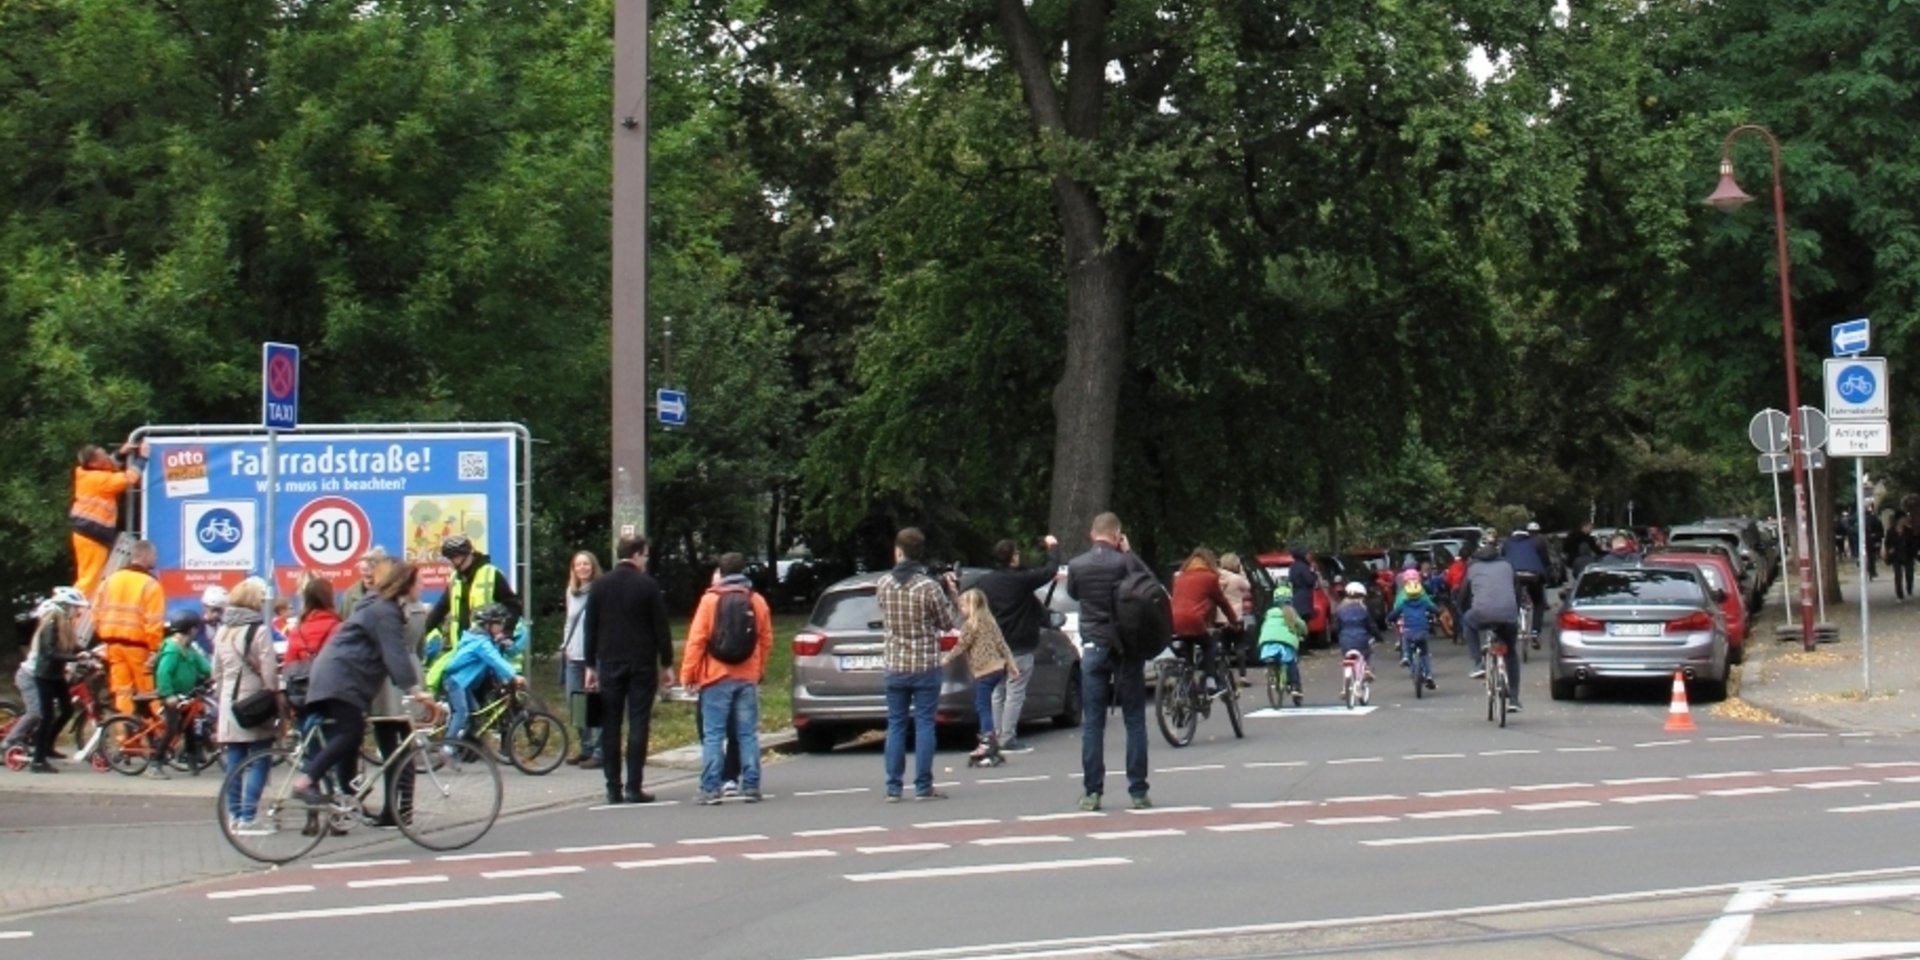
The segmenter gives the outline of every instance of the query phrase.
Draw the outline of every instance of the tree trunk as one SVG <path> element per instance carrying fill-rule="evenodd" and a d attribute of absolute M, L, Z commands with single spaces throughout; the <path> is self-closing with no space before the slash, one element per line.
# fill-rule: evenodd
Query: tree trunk
<path fill-rule="evenodd" d="M 1064 369 L 1052 396 L 1056 432 L 1048 526 L 1070 554 L 1085 548 L 1092 517 L 1112 508 L 1114 461 L 1130 297 L 1127 259 L 1119 250 L 1098 250 L 1102 239 L 1097 232 L 1076 242 L 1072 234 L 1083 232 L 1069 228 L 1067 245 L 1068 317 Z M 1090 257 L 1079 256 L 1089 244 L 1095 251 Z"/>

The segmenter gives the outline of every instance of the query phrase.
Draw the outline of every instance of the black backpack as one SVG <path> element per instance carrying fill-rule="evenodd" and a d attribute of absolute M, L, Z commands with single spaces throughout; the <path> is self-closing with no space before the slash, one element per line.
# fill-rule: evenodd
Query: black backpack
<path fill-rule="evenodd" d="M 1157 656 L 1168 647 L 1171 636 L 1171 599 L 1168 591 L 1151 572 L 1140 566 L 1133 566 L 1114 588 L 1114 622 L 1116 638 L 1116 653 L 1128 660 L 1144 662 Z"/>
<path fill-rule="evenodd" d="M 752 657 L 757 645 L 757 622 L 750 591 L 746 587 L 733 586 L 716 588 L 717 601 L 711 632 L 706 649 L 709 656 L 725 664 L 734 665 L 744 663 Z"/>

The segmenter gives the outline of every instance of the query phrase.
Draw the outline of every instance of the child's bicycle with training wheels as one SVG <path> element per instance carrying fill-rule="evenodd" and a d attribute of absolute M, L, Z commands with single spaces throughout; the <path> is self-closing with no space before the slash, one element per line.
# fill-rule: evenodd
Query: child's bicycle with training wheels
<path fill-rule="evenodd" d="M 1507 672 L 1507 658 L 1510 654 L 1506 642 L 1500 638 L 1500 633 L 1492 628 L 1481 628 L 1483 659 L 1481 667 L 1485 674 L 1487 694 L 1488 721 L 1497 721 L 1500 727 L 1506 727 L 1511 697 Z"/>
<path fill-rule="evenodd" d="M 362 769 L 348 785 L 348 792 L 323 805 L 312 805 L 294 796 L 293 784 L 307 757 L 320 749 L 326 738 L 322 725 L 315 724 L 297 739 L 292 750 L 268 749 L 253 754 L 229 769 L 217 800 L 217 818 L 224 836 L 241 854 L 264 863 L 286 863 L 310 852 L 326 837 L 375 820 L 364 804 L 377 788 L 383 791 L 384 809 L 391 812 L 399 830 L 418 846 L 437 851 L 460 849 L 481 839 L 496 822 L 503 802 L 503 784 L 498 765 L 488 753 L 467 742 L 443 743 L 432 738 L 433 725 L 443 720 L 437 710 L 426 716 L 369 717 L 369 722 L 407 722 L 411 732 L 396 751 L 373 769 Z"/>
<path fill-rule="evenodd" d="M 1370 699 L 1370 682 L 1367 676 L 1366 656 L 1356 649 L 1344 652 L 1342 661 L 1343 679 L 1342 699 L 1348 709 L 1363 705 L 1367 705 Z"/>

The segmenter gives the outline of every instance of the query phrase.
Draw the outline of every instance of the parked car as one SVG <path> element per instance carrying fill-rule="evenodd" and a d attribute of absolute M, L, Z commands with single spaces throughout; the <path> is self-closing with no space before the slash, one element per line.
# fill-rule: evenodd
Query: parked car
<path fill-rule="evenodd" d="M 1561 612 L 1551 640 L 1550 691 L 1555 700 L 1572 700 L 1580 683 L 1608 680 L 1664 681 L 1679 671 L 1692 682 L 1701 701 L 1718 701 L 1726 697 L 1730 666 L 1730 647 L 1725 620 L 1709 591 L 1704 574 L 1696 567 L 1638 566 L 1602 566 L 1585 569 L 1571 590 L 1568 606 Z"/>
<path fill-rule="evenodd" d="M 1690 551 L 1683 546 L 1654 548 L 1646 560 L 1646 566 L 1693 564 L 1705 571 L 1708 587 L 1727 622 L 1731 658 L 1734 663 L 1743 662 L 1746 642 L 1750 632 L 1750 618 L 1739 590 L 1737 574 L 1731 562 L 1722 552 Z"/>
<path fill-rule="evenodd" d="M 1780 561 L 1779 546 L 1759 521 L 1749 517 L 1719 517 L 1705 519 L 1697 523 L 1702 526 L 1726 526 L 1737 530 L 1748 547 L 1753 550 L 1758 561 L 1763 580 L 1768 587 L 1777 575 Z"/>
<path fill-rule="evenodd" d="M 883 661 L 884 642 L 883 621 L 874 591 L 884 573 L 866 573 L 840 580 L 823 590 L 806 624 L 793 638 L 792 719 L 802 750 L 828 751 L 844 737 L 863 730 L 884 728 L 886 720 Z M 1081 720 L 1078 649 L 1059 628 L 1059 617 L 1043 626 L 1023 716 L 1034 719 L 1051 718 L 1056 725 L 1073 726 Z M 936 714 L 938 724 L 971 730 L 976 722 L 972 682 L 962 658 L 944 668 Z M 963 590 L 987 571 L 971 567 L 960 571 Z M 956 631 L 940 638 L 941 649 L 950 650 L 959 639 Z M 1055 598 L 1066 595 L 1062 586 Z"/>
<path fill-rule="evenodd" d="M 1471 556 L 1477 548 L 1484 535 L 1483 527 L 1476 526 L 1454 526 L 1429 530 L 1423 539 L 1430 540 L 1456 540 L 1461 542 L 1461 548 L 1455 551 L 1455 555 Z"/>
<path fill-rule="evenodd" d="M 1669 532 L 1668 545 L 1678 545 L 1696 543 L 1720 543 L 1729 547 L 1736 560 L 1749 610 L 1756 612 L 1761 608 L 1768 585 L 1756 536 L 1750 544 L 1747 534 L 1735 525 L 1720 523 L 1698 523 L 1675 527 Z"/>

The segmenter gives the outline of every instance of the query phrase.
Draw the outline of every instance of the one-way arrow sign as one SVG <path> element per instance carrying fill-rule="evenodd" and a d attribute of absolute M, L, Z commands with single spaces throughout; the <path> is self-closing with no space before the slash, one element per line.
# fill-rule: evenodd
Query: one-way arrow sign
<path fill-rule="evenodd" d="M 1836 324 L 1831 328 L 1832 356 L 1837 358 L 1854 356 L 1866 353 L 1870 343 L 1870 318 L 1860 318 Z"/>

